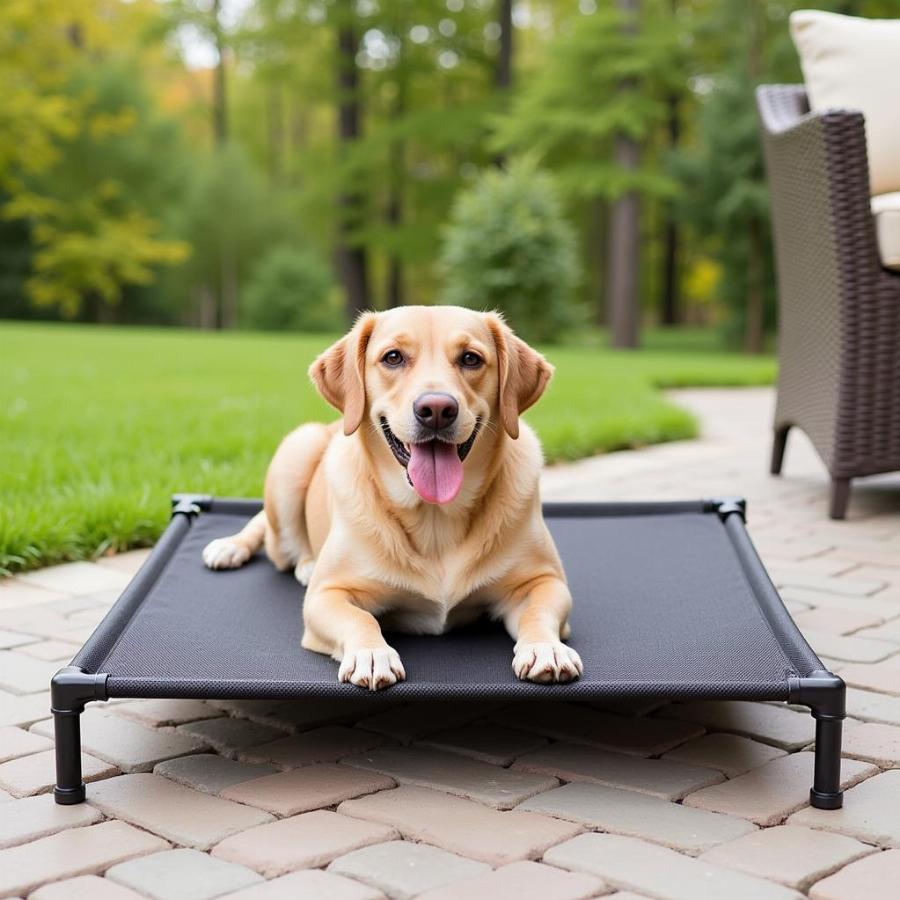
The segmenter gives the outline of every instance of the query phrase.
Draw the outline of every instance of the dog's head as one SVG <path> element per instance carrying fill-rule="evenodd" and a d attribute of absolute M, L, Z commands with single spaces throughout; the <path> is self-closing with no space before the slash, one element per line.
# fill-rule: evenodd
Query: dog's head
<path fill-rule="evenodd" d="M 518 438 L 520 413 L 536 403 L 553 373 L 549 362 L 513 333 L 499 315 L 446 306 L 409 307 L 361 315 L 351 332 L 323 353 L 311 366 L 310 375 L 321 395 L 343 413 L 344 434 L 353 434 L 366 420 L 380 432 L 397 462 L 406 469 L 409 482 L 420 497 L 428 503 L 450 503 L 463 487 L 465 460 L 484 428 Z"/>

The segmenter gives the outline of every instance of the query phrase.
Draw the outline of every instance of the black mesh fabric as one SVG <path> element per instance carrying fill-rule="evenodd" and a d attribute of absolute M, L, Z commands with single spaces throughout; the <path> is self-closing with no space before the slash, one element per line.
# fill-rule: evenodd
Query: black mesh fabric
<path fill-rule="evenodd" d="M 560 550 L 575 601 L 570 642 L 584 659 L 585 675 L 573 684 L 549 686 L 520 683 L 511 672 L 512 641 L 500 625 L 488 622 L 436 637 L 386 635 L 403 659 L 408 680 L 389 689 L 391 696 L 413 699 L 460 697 L 574 699 L 629 697 L 787 699 L 789 679 L 823 667 L 790 620 L 746 538 L 742 523 L 725 525 L 715 513 L 673 509 L 642 514 L 616 506 L 610 515 L 579 516 L 564 508 L 546 519 Z M 202 565 L 201 550 L 210 539 L 237 531 L 247 519 L 231 511 L 201 513 L 188 530 L 174 525 L 184 536 L 163 546 L 170 559 L 156 559 L 157 576 L 140 602 L 128 595 L 128 616 L 114 610 L 74 662 L 93 672 L 106 672 L 109 696 L 276 698 L 363 695 L 360 689 L 337 682 L 337 662 L 299 647 L 303 590 L 290 574 L 280 573 L 261 555 L 237 571 L 211 572 Z"/>

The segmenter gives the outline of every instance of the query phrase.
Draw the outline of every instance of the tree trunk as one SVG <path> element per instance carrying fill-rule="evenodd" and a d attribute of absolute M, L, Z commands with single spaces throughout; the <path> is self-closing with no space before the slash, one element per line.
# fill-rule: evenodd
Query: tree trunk
<path fill-rule="evenodd" d="M 507 90 L 512 87 L 513 77 L 513 61 L 514 53 L 513 42 L 514 38 L 512 13 L 513 9 L 513 0 L 497 0 L 498 6 L 498 24 L 500 28 L 499 47 L 495 75 L 495 86 L 501 90 Z"/>
<path fill-rule="evenodd" d="M 216 145 L 221 146 L 227 141 L 228 136 L 225 58 L 225 45 L 220 16 L 221 10 L 221 0 L 213 0 L 212 7 L 212 28 L 217 55 L 217 61 L 214 74 L 213 89 L 213 106 L 212 110 L 213 126 L 213 134 Z"/>
<path fill-rule="evenodd" d="M 222 257 L 220 271 L 220 312 L 219 327 L 223 329 L 236 328 L 238 319 L 238 307 L 239 281 L 235 255 L 233 251 L 225 251 Z"/>
<path fill-rule="evenodd" d="M 272 181 L 277 182 L 281 180 L 283 173 L 284 135 L 284 113 L 282 101 L 281 85 L 277 83 L 269 84 L 266 92 L 267 100 L 269 174 Z"/>
<path fill-rule="evenodd" d="M 392 237 L 388 262 L 386 293 L 387 306 L 393 308 L 404 305 L 404 284 L 403 261 L 397 249 L 398 243 L 396 233 L 403 224 L 403 206 L 405 159 L 405 141 L 401 138 L 395 138 L 391 143 L 389 166 L 389 193 L 386 214 L 386 221 Z M 406 93 L 405 75 L 401 61 L 398 68 L 397 94 L 389 116 L 393 125 L 397 123 L 405 116 Z"/>
<path fill-rule="evenodd" d="M 612 208 L 609 239 L 608 272 L 608 314 L 612 346 L 619 348 L 636 348 L 639 344 L 639 268 L 640 198 L 633 188 L 615 200 Z M 640 148 L 634 139 L 621 134 L 615 140 L 615 163 L 623 172 L 634 172 L 639 168 Z M 637 29 L 638 0 L 616 0 L 624 19 L 624 27 L 627 34 L 634 34 Z M 620 90 L 627 93 L 634 89 L 633 83 L 627 80 L 622 82 Z"/>
<path fill-rule="evenodd" d="M 348 319 L 352 321 L 361 312 L 370 307 L 367 252 L 365 247 L 354 242 L 352 232 L 362 212 L 363 199 L 358 190 L 350 188 L 338 195 L 338 234 L 336 252 L 338 273 L 345 292 L 345 306 Z M 359 75 L 356 63 L 357 41 L 354 25 L 352 0 L 341 0 L 337 33 L 338 132 L 339 151 L 345 151 L 361 136 L 361 105 L 359 93 Z"/>
<path fill-rule="evenodd" d="M 608 229 L 610 212 L 606 198 L 598 197 L 589 201 L 588 218 L 588 257 L 595 265 L 592 277 L 591 292 L 594 299 L 595 322 L 602 327 L 608 324 L 606 304 L 606 288 L 608 249 Z"/>
<path fill-rule="evenodd" d="M 497 21 L 500 31 L 498 53 L 495 66 L 494 79 L 495 87 L 504 99 L 509 94 L 513 80 L 514 37 L 513 33 L 514 29 L 512 17 L 513 5 L 513 0 L 497 0 Z M 493 162 L 495 166 L 502 168 L 506 160 L 506 155 L 501 152 L 494 155 Z"/>
<path fill-rule="evenodd" d="M 608 280 L 607 284 L 608 314 L 612 346 L 618 348 L 636 348 L 639 344 L 639 305 L 638 296 L 640 201 L 637 191 L 631 190 L 619 197 L 614 203 L 612 208 L 608 248 Z M 639 162 L 639 148 L 634 140 L 620 136 L 616 140 L 615 160 L 622 170 L 631 171 L 637 169 Z"/>
<path fill-rule="evenodd" d="M 660 320 L 663 325 L 670 326 L 678 324 L 680 318 L 679 311 L 680 304 L 679 287 L 679 264 L 680 236 L 673 203 L 667 202 L 665 214 L 662 289 L 660 309 Z M 673 93 L 667 98 L 668 112 L 669 149 L 672 153 L 677 149 L 680 138 L 679 97 Z"/>

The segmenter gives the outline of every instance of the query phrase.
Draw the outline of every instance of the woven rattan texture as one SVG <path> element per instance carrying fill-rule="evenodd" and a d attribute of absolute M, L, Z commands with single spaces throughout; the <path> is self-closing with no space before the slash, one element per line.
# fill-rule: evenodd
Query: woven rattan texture
<path fill-rule="evenodd" d="M 668 514 L 549 517 L 548 523 L 562 555 L 575 600 L 571 642 L 585 661 L 585 676 L 574 684 L 552 687 L 517 682 L 511 670 L 512 641 L 500 626 L 489 623 L 435 637 L 388 635 L 404 661 L 409 680 L 389 690 L 392 696 L 415 698 L 471 697 L 576 699 L 637 696 L 787 699 L 788 676 L 805 675 L 821 665 L 792 624 L 749 544 L 739 549 L 716 513 L 680 512 Z M 243 697 L 361 696 L 360 689 L 338 683 L 336 662 L 300 648 L 302 589 L 289 574 L 279 573 L 261 556 L 237 571 L 211 572 L 201 565 L 201 549 L 211 538 L 236 531 L 246 519 L 235 514 L 205 513 L 196 518 L 125 625 L 116 618 L 116 633 L 102 636 L 103 658 L 93 658 L 91 670 L 107 672 L 110 696 Z M 754 589 L 747 568 L 770 589 Z"/>
<path fill-rule="evenodd" d="M 860 112 L 835 110 L 811 114 L 804 89 L 798 86 L 763 86 L 757 94 L 770 188 L 779 293 L 779 380 L 775 429 L 795 424 L 810 436 L 833 478 L 842 479 L 900 469 L 900 276 L 880 266 L 871 211 L 864 119 Z"/>

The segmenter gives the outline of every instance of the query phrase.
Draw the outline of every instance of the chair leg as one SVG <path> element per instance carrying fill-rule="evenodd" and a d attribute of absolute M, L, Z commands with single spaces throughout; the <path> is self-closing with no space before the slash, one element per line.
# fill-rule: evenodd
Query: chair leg
<path fill-rule="evenodd" d="M 830 518 L 836 520 L 841 520 L 845 519 L 850 495 L 851 480 L 848 478 L 832 478 L 831 485 Z"/>
<path fill-rule="evenodd" d="M 776 475 L 781 474 L 788 435 L 791 425 L 776 427 L 774 433 L 770 470 L 771 474 Z"/>

